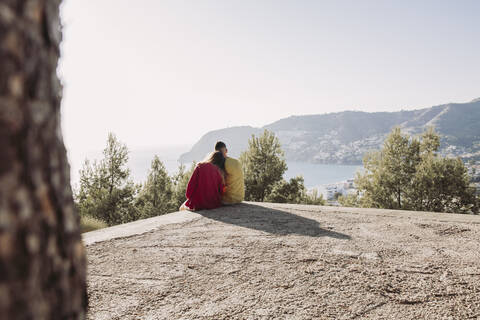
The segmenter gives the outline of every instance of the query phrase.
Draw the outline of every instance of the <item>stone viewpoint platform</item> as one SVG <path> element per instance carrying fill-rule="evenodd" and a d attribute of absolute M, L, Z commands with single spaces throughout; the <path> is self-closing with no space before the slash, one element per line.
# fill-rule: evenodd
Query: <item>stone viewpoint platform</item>
<path fill-rule="evenodd" d="M 258 203 L 243 203 L 214 210 L 197 212 L 179 212 L 84 234 L 88 257 L 89 319 L 475 319 L 480 318 L 480 216 L 386 210 Z"/>

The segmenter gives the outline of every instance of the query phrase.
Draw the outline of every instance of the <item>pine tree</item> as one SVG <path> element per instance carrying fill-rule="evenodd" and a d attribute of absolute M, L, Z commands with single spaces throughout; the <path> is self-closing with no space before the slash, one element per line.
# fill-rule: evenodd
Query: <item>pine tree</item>
<path fill-rule="evenodd" d="M 298 204 L 306 202 L 306 195 L 307 191 L 304 185 L 304 180 L 302 176 L 297 176 L 299 177 L 291 178 L 289 182 L 283 179 L 275 183 L 273 187 L 271 192 L 266 196 L 265 201 L 269 202 L 282 203 L 287 203 Z"/>
<path fill-rule="evenodd" d="M 303 204 L 314 205 L 324 205 L 326 204 L 326 200 L 323 198 L 323 194 L 318 192 L 318 189 L 314 189 L 306 192 L 305 197 L 302 201 Z"/>
<path fill-rule="evenodd" d="M 194 170 L 196 166 L 196 162 L 193 162 L 190 167 L 190 168 L 187 172 L 184 164 L 180 164 L 177 173 L 173 177 L 173 193 L 172 202 L 173 208 L 177 208 L 174 210 L 178 210 L 181 205 L 186 201 L 186 191 L 189 180 L 192 175 Z"/>
<path fill-rule="evenodd" d="M 103 152 L 104 156 L 101 169 L 103 170 L 105 179 L 104 184 L 106 187 L 110 196 L 113 194 L 114 190 L 122 187 L 128 180 L 131 171 L 126 167 L 128 160 L 128 149 L 125 144 L 122 144 L 113 133 L 108 133 L 107 145 Z"/>
<path fill-rule="evenodd" d="M 251 201 L 264 201 L 267 195 L 269 195 L 272 189 L 277 182 L 281 181 L 284 173 L 287 169 L 287 165 L 284 156 L 279 140 L 272 132 L 265 130 L 263 134 L 258 138 L 253 135 L 249 142 L 249 148 L 241 154 L 240 159 L 244 171 L 245 185 L 245 199 Z"/>
<path fill-rule="evenodd" d="M 134 200 L 137 189 L 130 177 L 130 170 L 126 167 L 128 160 L 128 148 L 118 140 L 114 134 L 110 133 L 108 136 L 107 145 L 103 152 L 104 158 L 99 162 L 95 161 L 91 164 L 87 159 L 80 171 L 80 187 L 76 196 L 77 204 L 80 214 L 90 216 L 101 220 L 111 225 L 133 221 L 139 218 L 138 212 L 134 206 Z"/>
<path fill-rule="evenodd" d="M 395 128 L 387 138 L 381 150 L 367 154 L 364 159 L 364 173 L 358 174 L 355 180 L 360 196 L 356 199 L 352 197 L 340 199 L 345 205 L 356 204 L 366 207 L 447 212 L 472 213 L 478 211 L 478 205 L 475 200 L 474 189 L 470 187 L 470 178 L 464 165 L 460 159 L 451 159 L 442 157 L 437 153 L 440 145 L 440 137 L 431 127 L 418 138 L 402 134 L 399 128 Z"/>
<path fill-rule="evenodd" d="M 172 181 L 168 174 L 164 165 L 160 160 L 158 156 L 155 156 L 151 164 L 151 168 L 147 180 L 143 186 L 136 200 L 136 206 L 141 218 L 146 218 L 156 216 L 170 212 L 176 211 L 176 208 L 173 197 L 173 186 Z"/>
<path fill-rule="evenodd" d="M 477 211 L 477 207 L 475 199 L 475 192 L 474 188 L 470 187 L 470 178 L 464 165 L 460 159 L 454 159 L 442 158 L 432 154 L 429 154 L 422 158 L 422 163 L 418 166 L 413 181 L 414 188 L 412 193 L 414 206 L 413 209 L 427 211 L 466 213 L 473 213 Z"/>

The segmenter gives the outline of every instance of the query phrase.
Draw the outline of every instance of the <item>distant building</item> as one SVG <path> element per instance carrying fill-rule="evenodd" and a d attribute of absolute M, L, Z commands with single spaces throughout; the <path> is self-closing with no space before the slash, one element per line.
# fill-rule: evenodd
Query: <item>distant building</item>
<path fill-rule="evenodd" d="M 354 189 L 355 187 L 354 183 L 354 179 L 349 179 L 346 181 L 346 185 L 345 189 Z"/>
<path fill-rule="evenodd" d="M 336 185 L 328 185 L 327 184 L 326 189 L 327 200 L 333 200 L 335 195 L 338 191 L 338 186 Z"/>
<path fill-rule="evenodd" d="M 348 195 L 349 194 L 356 193 L 357 191 L 355 187 L 354 178 L 344 181 L 333 184 L 330 184 L 325 186 L 325 191 L 326 199 L 329 200 L 336 200 L 335 197 L 336 194 L 340 194 L 344 196 Z"/>

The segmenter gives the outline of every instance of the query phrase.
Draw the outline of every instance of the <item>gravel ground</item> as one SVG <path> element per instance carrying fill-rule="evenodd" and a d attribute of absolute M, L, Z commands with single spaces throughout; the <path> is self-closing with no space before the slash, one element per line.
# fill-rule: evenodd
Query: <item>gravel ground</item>
<path fill-rule="evenodd" d="M 246 203 L 200 213 L 198 217 L 188 222 L 165 225 L 147 233 L 88 245 L 89 319 L 480 319 L 480 217 L 473 216 L 366 209 L 270 204 Z"/>

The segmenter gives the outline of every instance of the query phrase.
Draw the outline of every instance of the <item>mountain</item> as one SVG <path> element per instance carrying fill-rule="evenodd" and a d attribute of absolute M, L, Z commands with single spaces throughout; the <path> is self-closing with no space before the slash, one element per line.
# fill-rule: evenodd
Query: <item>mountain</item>
<path fill-rule="evenodd" d="M 480 159 L 480 98 L 468 103 L 453 103 L 415 110 L 392 112 L 379 112 L 371 113 L 356 111 L 348 111 L 317 115 L 291 116 L 260 128 L 248 127 L 235 127 L 218 130 L 207 133 L 193 146 L 191 150 L 180 157 L 181 162 L 199 161 L 212 149 L 216 141 L 221 140 L 226 143 L 231 156 L 236 157 L 248 147 L 248 140 L 252 134 L 258 135 L 266 129 L 274 132 L 279 138 L 286 156 L 287 160 L 305 162 L 331 164 L 360 164 L 364 153 L 370 150 L 375 150 L 380 148 L 385 138 L 394 126 L 400 126 L 403 132 L 411 134 L 418 134 L 424 131 L 428 126 L 433 126 L 441 136 L 441 153 L 450 156 L 459 156 L 466 159 L 473 158 Z"/>
<path fill-rule="evenodd" d="M 193 161 L 200 161 L 204 159 L 208 153 L 212 151 L 217 141 L 224 141 L 227 145 L 230 157 L 238 157 L 242 151 L 246 150 L 248 146 L 248 139 L 253 135 L 251 134 L 258 135 L 264 131 L 260 128 L 256 128 L 249 126 L 242 126 L 240 127 L 234 127 L 212 131 L 206 134 L 194 145 L 190 151 L 181 155 L 179 161 L 183 163 L 189 163 Z"/>

